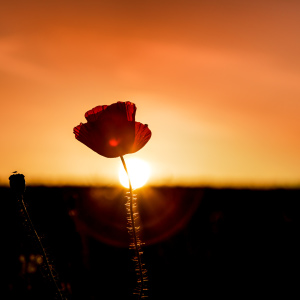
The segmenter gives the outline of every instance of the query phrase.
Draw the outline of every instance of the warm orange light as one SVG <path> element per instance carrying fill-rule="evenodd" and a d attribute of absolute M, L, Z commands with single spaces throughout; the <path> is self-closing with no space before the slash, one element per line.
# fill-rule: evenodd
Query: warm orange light
<path fill-rule="evenodd" d="M 150 167 L 148 163 L 143 160 L 135 158 L 130 158 L 127 160 L 125 159 L 132 186 L 133 190 L 143 186 L 148 181 L 150 174 Z M 120 182 L 124 187 L 129 188 L 128 176 L 127 175 L 122 165 L 121 164 L 119 171 L 119 178 Z"/>

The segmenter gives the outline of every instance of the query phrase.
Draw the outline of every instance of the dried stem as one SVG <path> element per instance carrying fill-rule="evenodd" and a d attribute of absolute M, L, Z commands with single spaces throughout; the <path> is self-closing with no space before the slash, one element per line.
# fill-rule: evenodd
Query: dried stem
<path fill-rule="evenodd" d="M 136 293 L 139 300 L 146 297 L 145 293 L 146 289 L 145 287 L 146 275 L 146 270 L 144 269 L 144 265 L 141 260 L 141 255 L 142 253 L 141 248 L 141 244 L 142 244 L 138 235 L 139 229 L 138 225 L 136 227 L 136 222 L 138 218 L 138 211 L 134 212 L 134 209 L 136 209 L 136 203 L 133 201 L 137 199 L 134 197 L 130 178 L 124 158 L 121 155 L 120 157 L 123 165 L 128 177 L 129 185 L 129 196 L 127 197 L 128 201 L 127 201 L 126 205 L 128 212 L 129 217 L 127 217 L 129 225 L 128 230 L 132 238 L 132 242 L 131 247 L 135 252 L 135 256 L 133 260 L 136 262 L 136 272 L 138 279 L 138 285 Z"/>

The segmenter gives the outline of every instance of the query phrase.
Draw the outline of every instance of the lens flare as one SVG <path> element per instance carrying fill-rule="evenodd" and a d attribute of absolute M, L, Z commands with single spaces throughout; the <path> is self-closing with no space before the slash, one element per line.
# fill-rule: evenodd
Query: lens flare
<path fill-rule="evenodd" d="M 142 187 L 148 181 L 150 174 L 150 167 L 148 163 L 143 160 L 135 158 L 130 158 L 126 160 L 126 163 L 130 178 L 133 190 Z M 124 187 L 129 188 L 129 184 L 127 175 L 122 165 L 121 164 L 119 171 L 119 180 L 120 182 Z"/>

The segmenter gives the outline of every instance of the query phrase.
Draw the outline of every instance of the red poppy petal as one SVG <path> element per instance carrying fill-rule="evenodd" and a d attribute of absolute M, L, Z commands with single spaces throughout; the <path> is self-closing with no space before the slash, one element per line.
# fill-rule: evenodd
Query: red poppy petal
<path fill-rule="evenodd" d="M 93 141 L 94 140 L 92 135 L 91 134 L 91 129 L 90 131 L 88 127 L 88 123 L 82 124 L 84 123 L 79 123 L 81 124 L 77 126 L 73 129 L 74 135 L 75 133 L 75 138 L 90 148 L 94 150 Z"/>
<path fill-rule="evenodd" d="M 145 145 L 150 139 L 152 134 L 147 124 L 143 124 L 139 122 L 135 122 L 135 139 L 130 153 L 132 153 L 136 152 L 145 146 Z"/>
<path fill-rule="evenodd" d="M 136 108 L 135 104 L 128 101 L 126 102 L 125 103 L 127 115 L 127 120 L 130 121 L 135 121 L 135 118 Z"/>
<path fill-rule="evenodd" d="M 105 114 L 109 115 L 109 116 L 112 120 L 113 121 L 118 121 L 122 119 L 124 120 L 122 121 L 133 121 L 134 123 L 135 119 L 136 108 L 135 104 L 128 101 L 126 102 L 118 102 L 110 105 L 105 112 Z"/>
<path fill-rule="evenodd" d="M 107 122 L 106 118 L 102 118 L 94 122 L 89 122 L 82 124 L 82 123 L 74 128 L 75 138 L 87 146 L 94 151 L 103 156 L 110 158 L 117 157 L 129 153 L 132 146 L 134 142 L 135 134 L 135 123 L 127 121 L 120 123 L 116 124 L 109 122 Z"/>
<path fill-rule="evenodd" d="M 97 120 L 101 114 L 108 106 L 107 105 L 103 105 L 101 106 L 97 106 L 90 110 L 85 113 L 85 117 L 87 120 L 88 121 L 92 122 Z"/>
<path fill-rule="evenodd" d="M 136 108 L 135 104 L 128 101 L 126 102 L 120 102 L 120 101 L 107 106 L 108 105 L 103 105 L 97 106 L 90 110 L 85 113 L 85 117 L 89 122 L 93 122 L 97 120 L 102 117 L 103 117 L 103 113 L 108 114 L 112 116 L 120 114 L 121 115 L 129 121 L 135 121 L 135 118 Z"/>

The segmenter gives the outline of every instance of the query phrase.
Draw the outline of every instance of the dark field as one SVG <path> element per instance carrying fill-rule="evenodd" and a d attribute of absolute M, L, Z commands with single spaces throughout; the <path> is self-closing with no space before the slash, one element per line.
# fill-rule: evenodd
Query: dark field
<path fill-rule="evenodd" d="M 258 299 L 276 297 L 282 299 L 299 299 L 300 293 L 300 189 L 251 190 L 196 188 L 146 188 L 137 191 L 141 223 L 141 239 L 145 242 L 143 259 L 148 271 L 149 299 L 157 300 L 162 299 L 244 299 L 250 296 Z M 80 300 L 101 299 L 134 299 L 132 292 L 135 286 L 135 276 L 131 250 L 127 250 L 128 234 L 126 229 L 125 190 L 117 188 L 63 188 L 27 187 L 25 201 L 32 220 L 44 244 L 68 299 Z M 55 299 L 54 290 L 40 261 L 41 250 L 18 208 L 15 198 L 8 188 L 0 188 L 0 194 L 2 206 L 1 227 L 2 240 L 1 249 L 3 286 L 1 299 L 22 299 L 45 300 Z"/>

